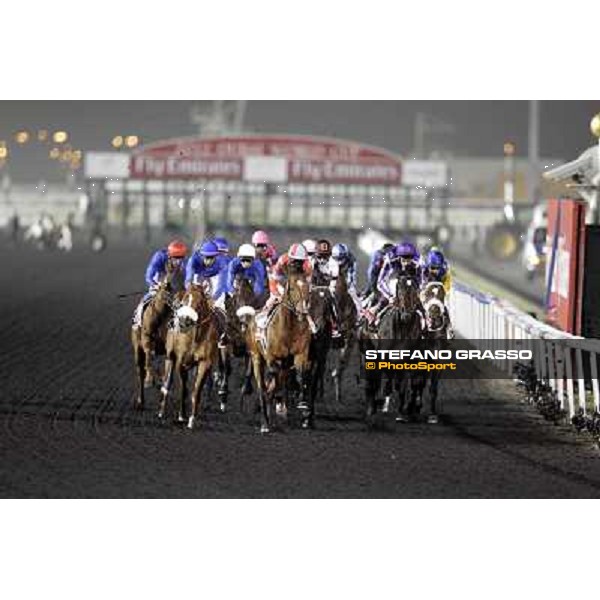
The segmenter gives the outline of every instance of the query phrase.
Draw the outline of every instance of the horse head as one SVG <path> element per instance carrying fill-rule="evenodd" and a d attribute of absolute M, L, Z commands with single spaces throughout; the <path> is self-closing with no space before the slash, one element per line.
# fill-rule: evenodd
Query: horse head
<path fill-rule="evenodd" d="M 210 306 L 209 299 L 203 285 L 192 285 L 184 294 L 181 300 L 181 304 L 175 314 L 178 327 L 182 332 L 190 329 L 201 322 L 201 317 L 208 314 L 210 310 Z"/>
<path fill-rule="evenodd" d="M 400 309 L 400 319 L 403 324 L 409 323 L 420 306 L 419 294 L 416 282 L 411 276 L 402 276 L 398 278 L 395 291 L 394 305 Z"/>
<path fill-rule="evenodd" d="M 310 292 L 311 286 L 303 273 L 291 273 L 288 278 L 283 296 L 284 304 L 301 320 L 309 315 L 310 303 Z"/>
<path fill-rule="evenodd" d="M 426 325 L 429 332 L 437 332 L 443 330 L 447 324 L 447 313 L 445 307 L 445 290 L 442 283 L 437 282 L 429 282 L 420 294 L 420 299 L 424 309 Z"/>
<path fill-rule="evenodd" d="M 328 312 L 328 304 L 330 301 L 330 292 L 328 286 L 318 286 L 312 285 L 310 291 L 310 315 L 317 329 L 322 330 L 327 322 Z"/>

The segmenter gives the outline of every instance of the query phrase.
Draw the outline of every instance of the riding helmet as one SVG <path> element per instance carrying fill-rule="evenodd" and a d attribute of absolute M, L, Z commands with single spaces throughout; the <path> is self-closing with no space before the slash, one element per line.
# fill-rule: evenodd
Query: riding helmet
<path fill-rule="evenodd" d="M 288 257 L 293 260 L 306 260 L 308 257 L 308 255 L 305 247 L 301 244 L 296 243 L 291 245 L 288 252 Z"/>
<path fill-rule="evenodd" d="M 250 244 L 243 244 L 238 248 L 237 256 L 241 258 L 250 258 L 254 259 L 256 256 L 256 251 L 254 247 Z"/>
<path fill-rule="evenodd" d="M 229 251 L 229 244 L 226 238 L 222 237 L 216 237 L 212 240 L 216 245 L 218 249 L 219 253 L 227 254 Z"/>
<path fill-rule="evenodd" d="M 186 244 L 179 240 L 173 240 L 168 246 L 167 250 L 169 258 L 184 258 L 187 254 L 188 250 Z"/>
<path fill-rule="evenodd" d="M 426 264 L 430 267 L 439 268 L 443 268 L 446 262 L 444 256 L 442 252 L 438 250 L 430 250 L 427 256 L 426 260 Z"/>
<path fill-rule="evenodd" d="M 322 239 L 317 242 L 316 256 L 322 258 L 327 258 L 331 256 L 332 250 L 331 244 L 327 239 Z"/>
<path fill-rule="evenodd" d="M 317 247 L 317 243 L 315 240 L 311 239 L 307 239 L 302 242 L 302 244 L 305 248 L 309 256 L 313 255 L 316 251 Z"/>
<path fill-rule="evenodd" d="M 268 235 L 265 231 L 261 230 L 256 230 L 252 236 L 252 244 L 257 245 L 266 245 L 270 244 L 270 240 Z"/>
<path fill-rule="evenodd" d="M 396 246 L 395 254 L 397 257 L 408 258 L 414 258 L 418 255 L 416 248 L 413 243 L 407 242 L 402 242 Z"/>
<path fill-rule="evenodd" d="M 349 254 L 349 249 L 347 245 L 343 243 L 338 243 L 333 246 L 332 251 L 332 255 L 334 259 L 339 261 L 347 258 Z"/>
<path fill-rule="evenodd" d="M 219 254 L 217 245 L 212 241 L 206 241 L 201 244 L 200 250 L 200 254 L 204 257 L 215 257 Z"/>

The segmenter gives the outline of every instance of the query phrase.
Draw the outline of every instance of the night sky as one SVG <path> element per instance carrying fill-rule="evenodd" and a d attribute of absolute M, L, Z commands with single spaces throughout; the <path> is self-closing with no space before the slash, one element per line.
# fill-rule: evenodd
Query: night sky
<path fill-rule="evenodd" d="M 250 101 L 247 105 L 245 126 L 249 131 L 281 133 L 314 134 L 343 137 L 383 147 L 407 155 L 413 147 L 413 127 L 416 114 L 423 111 L 453 125 L 454 134 L 440 134 L 428 138 L 427 145 L 464 156 L 500 156 L 504 139 L 516 141 L 518 154 L 526 154 L 528 104 L 524 101 Z M 191 101 L 2 101 L 0 105 L 0 139 L 11 140 L 12 133 L 22 128 L 34 131 L 40 128 L 65 129 L 70 132 L 72 145 L 83 150 L 111 150 L 110 141 L 116 134 L 137 134 L 145 143 L 180 135 L 192 135 L 197 132 L 190 120 Z M 541 121 L 541 156 L 572 159 L 594 142 L 589 130 L 589 121 L 594 114 L 600 111 L 600 101 L 544 101 L 540 103 Z M 20 147 L 10 140 L 11 156 L 8 168 L 13 181 L 48 179 L 53 180 L 61 177 L 55 162 L 48 160 L 48 148 L 36 143 Z"/>

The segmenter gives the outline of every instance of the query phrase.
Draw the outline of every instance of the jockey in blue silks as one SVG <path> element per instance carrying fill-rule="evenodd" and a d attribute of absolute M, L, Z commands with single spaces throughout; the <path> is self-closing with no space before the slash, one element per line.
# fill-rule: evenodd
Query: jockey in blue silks
<path fill-rule="evenodd" d="M 143 311 L 150 301 L 156 294 L 160 283 L 166 275 L 168 271 L 174 272 L 175 277 L 173 278 L 172 285 L 174 291 L 178 291 L 179 284 L 177 274 L 181 275 L 180 279 L 182 279 L 186 269 L 186 258 L 188 250 L 186 245 L 182 242 L 178 240 L 173 240 L 167 247 L 157 250 L 152 256 L 146 269 L 145 276 L 145 281 L 148 287 L 148 291 L 145 294 L 135 310 L 133 321 L 133 326 L 137 327 L 141 326 Z"/>
<path fill-rule="evenodd" d="M 219 260 L 219 253 L 218 248 L 214 241 L 204 241 L 194 253 L 188 262 L 185 283 L 187 289 L 192 285 L 206 285 L 208 289 L 208 294 L 213 300 L 217 300 L 224 292 L 223 283 L 223 273 L 226 269 L 225 260 Z M 226 337 L 226 316 L 221 306 L 214 305 L 214 308 L 219 336 L 219 347 L 224 348 L 227 342 Z"/>
<path fill-rule="evenodd" d="M 232 259 L 229 265 L 227 272 L 226 292 L 230 294 L 234 292 L 234 285 L 237 276 L 248 280 L 251 282 L 255 296 L 262 296 L 265 291 L 265 284 L 266 276 L 264 267 L 261 261 L 256 259 L 256 252 L 254 246 L 250 244 L 242 244 L 238 250 L 237 257 Z"/>

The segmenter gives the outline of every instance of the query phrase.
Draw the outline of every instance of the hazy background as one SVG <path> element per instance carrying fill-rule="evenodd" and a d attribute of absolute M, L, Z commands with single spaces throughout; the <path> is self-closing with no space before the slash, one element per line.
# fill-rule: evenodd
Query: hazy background
<path fill-rule="evenodd" d="M 407 156 L 413 151 L 415 118 L 419 112 L 434 116 L 442 126 L 428 136 L 427 144 L 439 153 L 455 156 L 501 156 L 504 139 L 511 139 L 517 144 L 517 155 L 526 155 L 528 106 L 527 101 L 248 101 L 243 125 L 247 131 L 328 135 L 351 139 L 384 147 Z M 55 163 L 48 159 L 48 147 L 38 144 L 19 146 L 10 141 L 17 130 L 26 129 L 32 132 L 40 128 L 68 130 L 72 147 L 84 150 L 110 150 L 112 137 L 121 134 L 136 134 L 145 143 L 179 135 L 195 135 L 198 131 L 190 117 L 193 101 L 2 101 L 0 105 L 0 139 L 10 142 L 11 156 L 7 167 L 13 181 L 27 181 L 64 179 Z M 594 142 L 589 131 L 589 120 L 600 108 L 600 101 L 541 101 L 540 106 L 540 155 L 568 159 L 572 158 Z"/>

